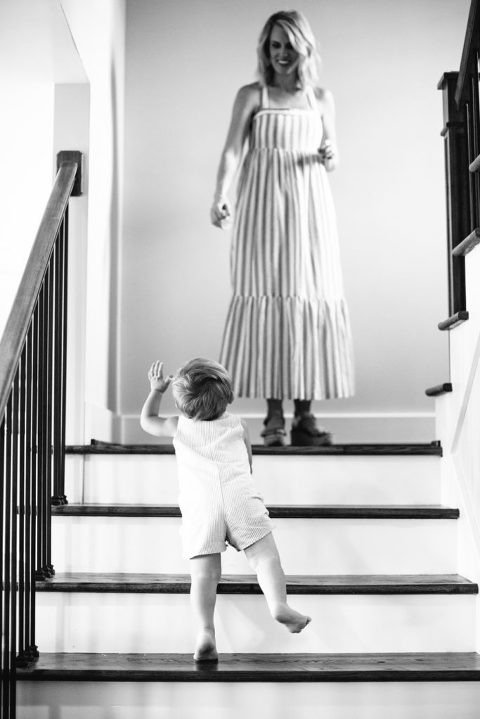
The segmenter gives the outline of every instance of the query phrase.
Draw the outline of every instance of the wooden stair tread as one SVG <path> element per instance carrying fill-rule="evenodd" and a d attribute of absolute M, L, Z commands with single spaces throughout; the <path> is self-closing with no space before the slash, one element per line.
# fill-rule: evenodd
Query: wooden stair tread
<path fill-rule="evenodd" d="M 271 518 L 377 518 L 406 519 L 457 519 L 459 515 L 459 509 L 438 505 L 267 505 Z M 181 517 L 179 505 L 125 504 L 106 504 L 98 503 L 82 504 L 74 503 L 52 507 L 52 515 L 63 516 L 98 516 L 151 517 Z"/>
<path fill-rule="evenodd" d="M 289 594 L 473 594 L 478 594 L 478 585 L 457 574 L 435 575 L 425 575 L 295 575 L 287 576 L 287 590 Z M 155 593 L 184 594 L 190 592 L 190 577 L 184 574 L 108 573 L 72 572 L 74 573 L 57 573 L 53 578 L 36 582 L 37 591 L 54 592 L 140 593 Z M 217 590 L 219 594 L 260 594 L 261 590 L 254 575 L 223 575 Z"/>
<path fill-rule="evenodd" d="M 17 670 L 18 680 L 41 681 L 174 681 L 181 682 L 196 681 L 205 682 L 258 681 L 267 682 L 376 681 L 480 681 L 480 655 L 474 652 L 464 653 L 305 654 L 221 654 L 218 664 L 194 664 L 191 654 L 101 654 L 79 653 L 42 653 L 38 661 L 32 667 Z"/>
<path fill-rule="evenodd" d="M 253 453 L 257 455 L 365 455 L 369 456 L 376 455 L 427 455 L 442 456 L 442 449 L 440 443 L 434 442 L 428 444 L 415 443 L 383 444 L 376 443 L 368 444 L 334 444 L 330 446 L 316 447 L 265 447 L 261 445 L 253 445 Z M 124 445 L 94 441 L 89 445 L 70 445 L 66 447 L 67 454 L 93 455 L 102 454 L 122 455 L 137 454 L 153 455 L 174 454 L 174 449 L 172 443 L 158 444 L 128 444 Z"/>

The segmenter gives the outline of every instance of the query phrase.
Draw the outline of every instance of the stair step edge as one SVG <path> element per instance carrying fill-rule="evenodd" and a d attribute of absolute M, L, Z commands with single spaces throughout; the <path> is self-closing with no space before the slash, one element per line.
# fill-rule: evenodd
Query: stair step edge
<path fill-rule="evenodd" d="M 480 681 L 480 654 L 466 653 L 337 654 L 221 654 L 218 664 L 194 664 L 191 654 L 41 654 L 37 663 L 30 667 L 17 670 L 17 679 L 24 681 L 152 681 L 175 682 L 262 682 L 383 681 Z"/>
<path fill-rule="evenodd" d="M 329 446 L 315 447 L 297 447 L 293 446 L 279 447 L 265 447 L 261 445 L 253 445 L 253 455 L 288 455 L 309 456 L 316 455 L 320 456 L 327 455 L 364 455 L 368 456 L 375 455 L 425 455 L 442 456 L 442 448 L 438 440 L 430 443 L 401 443 L 383 444 L 379 443 L 363 444 L 334 444 Z M 130 455 L 134 454 L 155 455 L 169 455 L 174 454 L 173 444 L 135 444 L 125 445 L 96 442 L 89 445 L 67 445 L 66 454 L 83 455 Z"/>
<path fill-rule="evenodd" d="M 271 518 L 358 518 L 455 519 L 459 518 L 459 509 L 438 505 L 266 505 Z M 62 505 L 52 506 L 52 516 L 112 516 L 135 517 L 180 517 L 181 513 L 178 505 L 102 504 L 87 504 L 74 503 Z"/>
<path fill-rule="evenodd" d="M 288 594 L 326 595 L 334 594 L 478 594 L 478 585 L 459 575 L 297 575 L 286 577 Z M 97 593 L 129 593 L 188 594 L 190 590 L 190 579 L 188 575 L 97 573 L 80 572 L 76 573 L 61 573 L 49 579 L 36 582 L 36 590 L 42 592 Z M 218 594 L 261 594 L 261 590 L 254 576 L 246 575 L 224 575 L 218 586 Z"/>

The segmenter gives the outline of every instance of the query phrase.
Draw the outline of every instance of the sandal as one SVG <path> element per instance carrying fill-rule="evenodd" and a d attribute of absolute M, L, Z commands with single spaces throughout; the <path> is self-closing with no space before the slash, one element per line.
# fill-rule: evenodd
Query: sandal
<path fill-rule="evenodd" d="M 332 444 L 332 437 L 331 433 L 317 427 L 315 418 L 313 414 L 309 413 L 294 417 L 291 430 L 291 444 L 294 446 L 328 446 Z"/>
<path fill-rule="evenodd" d="M 286 439 L 285 422 L 283 416 L 279 415 L 272 415 L 271 417 L 267 417 L 264 421 L 265 428 L 261 433 L 261 435 L 264 439 L 264 447 L 282 447 L 286 445 Z"/>

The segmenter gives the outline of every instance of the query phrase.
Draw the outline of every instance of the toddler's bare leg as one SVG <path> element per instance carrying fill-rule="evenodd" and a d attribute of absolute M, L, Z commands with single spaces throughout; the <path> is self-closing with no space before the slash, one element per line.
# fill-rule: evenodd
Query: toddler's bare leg
<path fill-rule="evenodd" d="M 245 549 L 246 557 L 257 575 L 259 584 L 265 596 L 268 606 L 273 618 L 285 625 L 290 632 L 297 633 L 301 632 L 312 619 L 292 609 L 287 602 L 285 575 L 282 568 L 277 548 L 272 532 Z"/>
<path fill-rule="evenodd" d="M 191 582 L 191 590 L 190 594 L 191 602 L 198 628 L 196 647 L 194 661 L 216 661 L 218 657 L 215 639 L 214 616 L 217 586 L 221 573 L 221 557 L 219 553 L 195 557 L 190 560 Z"/>

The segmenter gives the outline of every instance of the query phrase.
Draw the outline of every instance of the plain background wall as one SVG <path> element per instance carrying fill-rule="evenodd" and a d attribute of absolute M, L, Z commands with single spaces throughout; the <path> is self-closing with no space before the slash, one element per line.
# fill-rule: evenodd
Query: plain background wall
<path fill-rule="evenodd" d="M 67 394 L 66 441 L 68 445 L 84 442 L 85 426 L 85 370 L 87 255 L 88 239 L 89 161 L 90 89 L 88 82 L 55 84 L 54 136 L 54 155 L 61 150 L 73 149 L 83 153 L 82 181 L 82 195 L 71 199 L 69 203 L 69 255 L 67 355 L 68 360 L 67 377 Z"/>
<path fill-rule="evenodd" d="M 85 81 L 85 75 L 57 0 L 1 0 L 0 5 L 0 87 L 1 97 L 0 132 L 0 335 L 3 330 L 51 190 L 55 173 L 54 148 L 54 83 L 80 83 Z"/>
<path fill-rule="evenodd" d="M 85 436 L 111 439 L 115 432 L 114 423 L 117 411 L 117 363 L 118 359 L 117 340 L 118 307 L 117 282 L 119 271 L 118 251 L 120 240 L 123 152 L 125 16 L 125 0 L 60 0 L 90 83 L 89 172 L 87 274 L 85 398 L 86 405 L 85 422 Z"/>
<path fill-rule="evenodd" d="M 426 387 L 448 379 L 447 339 L 435 326 L 447 316 L 445 247 L 446 243 L 441 96 L 435 85 L 444 71 L 458 69 L 470 0 L 348 0 L 300 0 L 294 6 L 306 14 L 318 39 L 323 62 L 321 84 L 334 91 L 341 165 L 330 177 L 338 216 L 345 286 L 350 306 L 356 358 L 357 395 L 352 399 L 315 404 L 315 412 L 345 416 L 420 416 L 433 413 L 433 403 L 423 395 Z M 229 234 L 209 226 L 209 212 L 218 162 L 229 121 L 232 103 L 238 87 L 255 79 L 257 36 L 266 18 L 280 7 L 275 0 L 248 0 L 241 3 L 222 0 L 127 0 L 124 229 L 122 253 L 119 411 L 133 427 L 147 388 L 145 373 L 151 360 L 163 358 L 169 371 L 196 354 L 217 358 L 230 294 L 229 265 Z M 262 400 L 237 400 L 233 409 L 244 414 L 263 414 Z M 170 399 L 165 398 L 165 411 L 174 410 Z"/>

